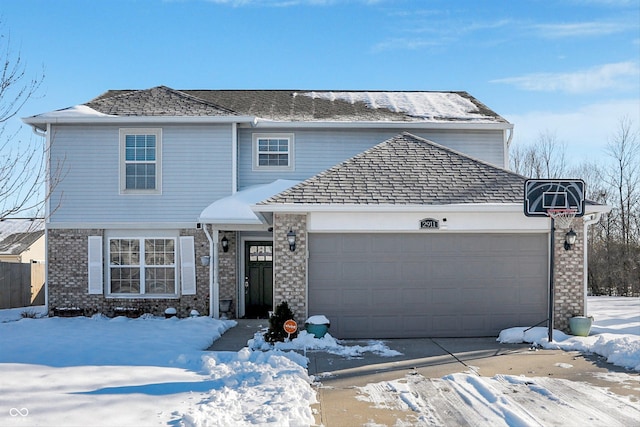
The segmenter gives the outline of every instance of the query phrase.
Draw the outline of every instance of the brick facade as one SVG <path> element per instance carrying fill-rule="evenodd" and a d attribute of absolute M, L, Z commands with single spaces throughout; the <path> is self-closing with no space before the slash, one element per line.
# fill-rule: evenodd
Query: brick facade
<path fill-rule="evenodd" d="M 180 229 L 180 236 L 194 236 L 196 263 L 196 295 L 187 295 L 176 298 L 108 298 L 103 295 L 89 295 L 88 290 L 88 236 L 104 236 L 104 229 L 53 229 L 47 231 L 48 247 L 48 286 L 50 315 L 54 309 L 69 308 L 80 308 L 85 315 L 100 313 L 110 316 L 116 315 L 116 307 L 130 307 L 138 309 L 142 312 L 162 316 L 167 307 L 176 307 L 179 317 L 187 317 L 192 309 L 196 309 L 201 315 L 209 315 L 209 266 L 201 266 L 200 258 L 209 254 L 209 243 L 203 230 L 194 229 Z M 274 307 L 286 300 L 300 324 L 307 317 L 307 217 L 303 214 L 274 214 Z M 584 315 L 584 274 L 583 263 L 584 245 L 583 230 L 578 226 L 576 243 L 571 250 L 564 250 L 565 230 L 558 229 L 555 234 L 554 304 L 555 308 L 554 328 L 567 331 L 570 318 L 576 315 Z M 225 236 L 229 241 L 229 251 L 224 253 L 220 246 L 219 267 L 220 299 L 232 299 L 231 317 L 237 316 L 237 282 L 238 236 L 236 232 L 220 231 L 219 239 Z M 286 233 L 291 229 L 296 233 L 296 251 L 290 251 Z"/>
<path fill-rule="evenodd" d="M 100 236 L 104 238 L 105 230 L 99 229 L 51 229 L 47 231 L 48 255 L 48 290 L 50 315 L 55 310 L 77 308 L 86 315 L 100 313 L 110 316 L 118 314 L 115 308 L 133 308 L 145 313 L 162 316 L 166 308 L 175 307 L 179 317 L 187 317 L 194 308 L 202 315 L 209 315 L 209 266 L 203 266 L 200 261 L 201 257 L 209 255 L 209 244 L 204 231 L 196 229 L 180 229 L 180 236 L 194 236 L 196 264 L 196 295 L 182 295 L 177 298 L 113 298 L 102 295 L 88 293 L 88 236 Z M 220 254 L 221 298 L 235 298 L 235 232 L 227 235 L 230 242 L 230 252 Z"/>
<path fill-rule="evenodd" d="M 231 310 L 231 317 L 237 317 L 237 273 L 238 245 L 237 232 L 221 231 L 219 238 L 222 239 L 225 235 L 229 242 L 229 249 L 227 253 L 223 252 L 221 246 L 219 253 L 219 296 L 220 300 L 228 299 L 232 299 Z"/>
<path fill-rule="evenodd" d="M 306 320 L 307 312 L 307 219 L 306 215 L 288 214 L 281 214 L 275 213 L 274 218 L 273 246 L 274 256 L 273 268 L 274 272 L 274 308 L 285 300 L 294 313 L 296 322 L 301 325 Z M 290 251 L 287 234 L 290 229 L 296 233 L 296 246 L 295 251 Z"/>
<path fill-rule="evenodd" d="M 564 250 L 565 235 L 568 230 L 563 230 L 556 226 L 555 238 L 554 271 L 554 328 L 558 330 L 569 331 L 569 319 L 574 316 L 581 316 L 585 314 L 584 297 L 584 270 L 583 266 L 584 254 L 584 233 L 582 227 L 578 227 L 574 230 L 577 235 L 576 243 L 571 250 Z"/>

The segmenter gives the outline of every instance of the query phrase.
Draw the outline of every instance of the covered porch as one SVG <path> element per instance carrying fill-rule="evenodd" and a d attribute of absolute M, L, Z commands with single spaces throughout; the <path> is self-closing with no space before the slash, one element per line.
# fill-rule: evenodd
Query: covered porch
<path fill-rule="evenodd" d="M 208 254 L 198 261 L 208 269 L 209 303 L 209 314 L 215 318 L 267 318 L 269 311 L 273 310 L 273 277 L 274 247 L 273 217 L 267 214 L 255 213 L 250 207 L 295 185 L 299 181 L 277 180 L 271 183 L 250 187 L 213 202 L 202 211 L 198 219 L 199 226 L 202 230 L 208 244 Z"/>

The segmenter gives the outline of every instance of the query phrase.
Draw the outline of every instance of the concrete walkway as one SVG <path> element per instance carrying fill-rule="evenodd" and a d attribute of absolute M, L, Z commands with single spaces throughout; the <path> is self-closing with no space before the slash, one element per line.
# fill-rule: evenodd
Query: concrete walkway
<path fill-rule="evenodd" d="M 238 351 L 247 346 L 247 341 L 253 338 L 255 333 L 269 327 L 269 323 L 268 319 L 235 319 L 238 324 L 224 333 L 221 338 L 215 341 L 207 350 L 210 351 Z"/>
<path fill-rule="evenodd" d="M 401 352 L 400 356 L 384 357 L 366 353 L 363 358 L 349 358 L 320 351 L 307 351 L 309 374 L 314 376 L 318 403 L 312 406 L 316 420 L 316 425 L 325 427 L 371 425 L 397 425 L 400 420 L 407 420 L 407 412 L 385 408 L 375 408 L 372 403 L 359 399 L 360 388 L 368 384 L 401 379 L 418 374 L 426 378 L 441 378 L 452 373 L 473 372 L 486 378 L 499 374 L 562 378 L 574 381 L 581 381 L 607 388 L 618 395 L 630 395 L 628 385 L 608 381 L 598 374 L 627 371 L 607 363 L 601 357 L 584 355 L 574 351 L 550 350 L 532 350 L 528 344 L 501 344 L 493 337 L 481 338 L 432 338 L 383 340 L 389 348 Z M 268 329 L 268 320 L 239 319 L 236 327 L 230 329 L 207 350 L 214 351 L 240 351 L 257 331 Z M 342 345 L 367 345 L 367 341 L 343 340 Z"/>

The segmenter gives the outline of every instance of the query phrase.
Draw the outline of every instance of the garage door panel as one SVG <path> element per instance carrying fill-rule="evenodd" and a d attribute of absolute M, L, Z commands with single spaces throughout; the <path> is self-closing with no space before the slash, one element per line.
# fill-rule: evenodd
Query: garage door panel
<path fill-rule="evenodd" d="M 358 336 L 360 337 L 367 336 L 362 334 L 368 334 L 371 330 L 371 326 L 369 322 L 369 316 L 357 316 L 348 315 L 344 316 L 340 316 L 340 321 L 336 324 L 339 335 L 348 336 Z M 332 326 L 333 329 L 333 323 Z"/>
<path fill-rule="evenodd" d="M 369 235 L 363 234 L 357 234 L 350 236 L 352 238 L 346 239 L 342 239 L 340 247 L 341 252 L 355 255 L 356 254 L 366 254 L 371 246 L 371 239 Z"/>
<path fill-rule="evenodd" d="M 430 290 L 424 287 L 420 287 L 412 286 L 413 287 L 401 288 L 396 291 L 402 295 L 402 302 L 404 306 L 415 306 L 418 308 L 422 307 L 424 309 L 427 304 L 430 304 L 431 298 L 431 294 Z"/>
<path fill-rule="evenodd" d="M 371 277 L 372 277 L 379 281 L 395 281 L 398 277 L 400 267 L 398 262 L 383 261 L 376 263 L 374 262 L 369 264 L 369 269 Z"/>
<path fill-rule="evenodd" d="M 339 338 L 354 338 L 440 336 L 495 336 L 506 327 L 536 324 L 546 318 L 547 260 L 548 237 L 543 234 L 514 235 L 450 234 L 419 233 L 413 234 L 311 234 L 309 236 L 309 313 L 327 315 L 332 322 L 331 334 Z"/>
<path fill-rule="evenodd" d="M 470 335 L 481 334 L 488 328 L 489 319 L 483 314 L 478 314 L 474 315 L 461 315 L 461 325 L 462 329 L 469 333 Z"/>
<path fill-rule="evenodd" d="M 432 325 L 434 333 L 441 336 L 447 336 L 453 334 L 460 329 L 459 325 L 460 319 L 460 315 L 450 314 L 444 315 L 434 315 L 432 318 Z"/>
<path fill-rule="evenodd" d="M 336 281 L 340 277 L 341 277 L 338 271 L 336 271 L 336 265 L 334 261 L 315 260 L 314 276 L 314 280 L 326 282 Z"/>
<path fill-rule="evenodd" d="M 429 251 L 430 247 L 430 242 L 424 239 L 422 235 L 411 235 L 411 237 L 407 238 L 402 241 L 402 246 L 403 252 L 406 252 L 408 254 L 414 254 L 423 255 Z"/>
<path fill-rule="evenodd" d="M 390 309 L 392 309 L 394 313 L 397 310 L 402 308 L 402 303 L 401 294 L 395 289 L 380 289 L 372 293 L 373 307 L 381 309 L 387 311 Z"/>
<path fill-rule="evenodd" d="M 335 304 L 335 302 L 340 300 L 341 290 L 324 287 L 321 289 L 317 288 L 309 290 L 309 300 L 315 301 L 317 306 L 322 307 L 327 307 L 331 304 Z"/>
<path fill-rule="evenodd" d="M 339 297 L 339 299 L 333 302 L 342 305 L 345 309 L 349 309 L 351 307 L 365 307 L 371 305 L 371 298 L 372 296 L 370 290 L 364 287 L 359 289 L 343 289 Z"/>
<path fill-rule="evenodd" d="M 449 258 L 438 258 L 431 261 L 432 265 L 432 270 L 429 278 L 434 280 L 451 279 L 456 279 L 460 277 L 459 272 L 461 268 L 460 265 L 457 265 L 451 262 Z"/>

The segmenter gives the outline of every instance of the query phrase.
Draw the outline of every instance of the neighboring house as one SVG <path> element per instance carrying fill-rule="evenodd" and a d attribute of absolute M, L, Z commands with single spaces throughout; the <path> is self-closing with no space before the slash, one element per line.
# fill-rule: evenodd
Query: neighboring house
<path fill-rule="evenodd" d="M 41 218 L 5 218 L 0 221 L 0 262 L 27 263 L 43 263 L 45 259 L 45 239 L 44 220 Z"/>
<path fill-rule="evenodd" d="M 44 288 L 45 236 L 45 224 L 43 218 L 5 218 L 0 221 L 0 307 L 5 308 L 23 307 L 29 305 L 41 305 L 45 303 Z"/>
<path fill-rule="evenodd" d="M 157 86 L 147 90 L 110 91 L 84 104 L 23 119 L 46 137 L 53 169 L 64 160 L 64 179 L 52 189 L 51 201 L 56 207 L 47 220 L 48 256 L 48 301 L 50 310 L 76 307 L 87 313 L 117 313 L 120 308 L 159 314 L 173 306 L 182 317 L 194 310 L 213 316 L 265 316 L 280 302 L 287 301 L 301 324 L 309 314 L 326 314 L 332 322 L 331 333 L 337 337 L 492 336 L 505 327 L 536 324 L 547 319 L 550 220 L 523 216 L 523 178 L 506 170 L 513 126 L 466 92 L 396 92 L 248 90 L 177 90 Z M 569 317 L 585 311 L 586 226 L 607 208 L 588 203 L 587 214 L 576 228 L 578 242 L 571 251 L 556 250 L 556 325 L 566 328 Z M 556 248 L 561 248 L 564 237 L 556 233 Z"/>

